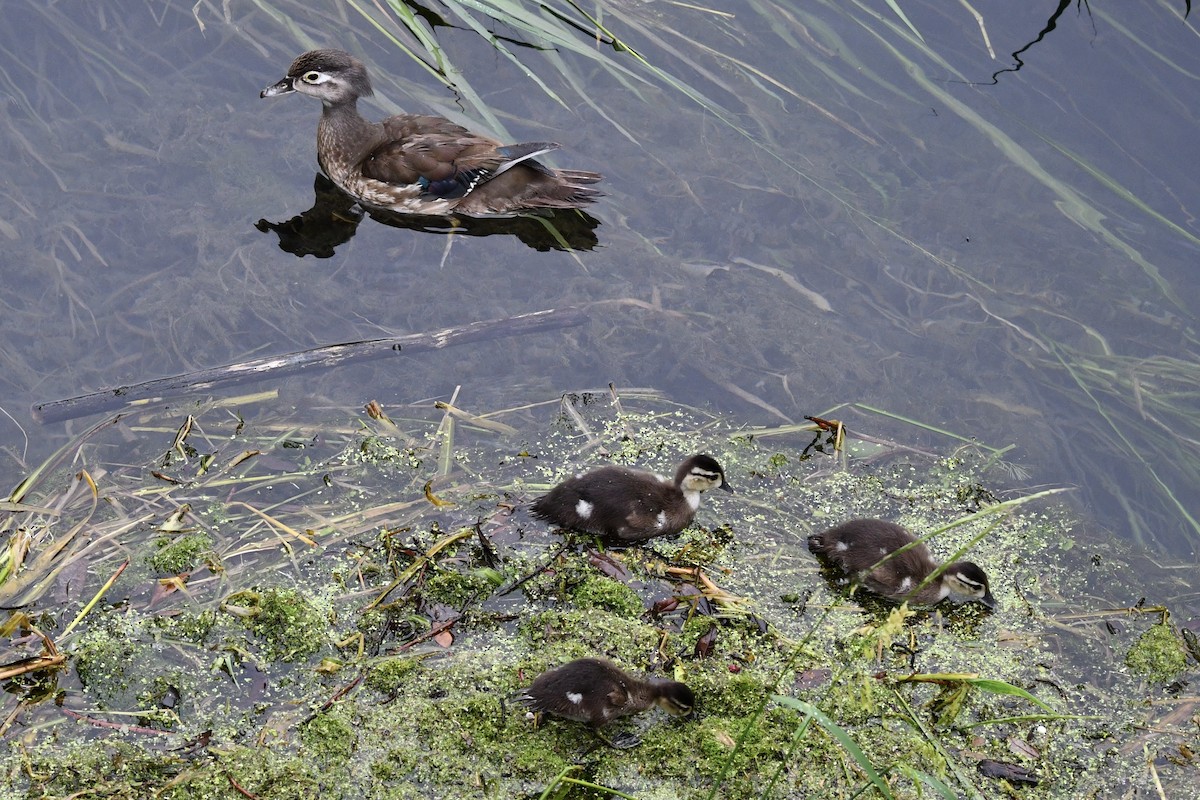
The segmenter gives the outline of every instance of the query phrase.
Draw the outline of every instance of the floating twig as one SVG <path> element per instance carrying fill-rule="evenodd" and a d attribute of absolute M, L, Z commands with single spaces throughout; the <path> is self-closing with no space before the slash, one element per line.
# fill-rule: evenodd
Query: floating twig
<path fill-rule="evenodd" d="M 483 321 L 437 331 L 336 344 L 177 375 L 35 405 L 32 410 L 33 418 L 44 424 L 127 407 L 132 409 L 163 401 L 167 397 L 187 395 L 269 377 L 275 378 L 308 370 L 332 368 L 347 363 L 392 355 L 403 351 L 409 353 L 436 350 L 482 340 L 488 340 L 580 325 L 586 320 L 582 308 L 570 306 L 528 313 L 502 319 Z"/>

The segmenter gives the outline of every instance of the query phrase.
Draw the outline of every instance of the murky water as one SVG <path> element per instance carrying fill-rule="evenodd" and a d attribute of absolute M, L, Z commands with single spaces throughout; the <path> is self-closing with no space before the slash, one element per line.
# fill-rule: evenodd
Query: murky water
<path fill-rule="evenodd" d="M 179 4 L 133 10 L 103 3 L 76 9 L 7 2 L 3 40 L 3 224 L 4 446 L 10 483 L 61 441 L 64 425 L 37 426 L 30 404 L 321 344 L 433 329 L 570 304 L 592 303 L 587 326 L 279 381 L 285 403 L 350 405 L 445 397 L 456 387 L 479 408 L 603 384 L 645 385 L 755 424 L 832 413 L 851 425 L 940 450 L 956 446 L 944 431 L 1005 448 L 1014 486 L 1077 485 L 1080 505 L 1116 534 L 1144 547 L 1189 556 L 1196 545 L 1196 223 L 1190 209 L 1198 175 L 1187 149 L 1195 126 L 1196 32 L 1177 2 L 1142 6 L 1067 10 L 1039 42 L 1049 12 L 984 3 L 980 22 L 959 6 L 907 3 L 908 23 L 870 5 L 817 4 L 803 9 L 758 2 L 707 10 L 661 3 L 609 9 L 617 29 L 655 65 L 704 96 L 709 108 L 653 76 L 623 86 L 584 57 L 558 51 L 577 86 L 532 49 L 519 54 L 562 100 L 559 104 L 471 31 L 438 29 L 467 90 L 451 93 L 387 42 L 350 6 Z M 559 164 L 606 173 L 595 250 L 538 252 L 513 236 L 450 237 L 365 222 L 327 258 L 295 257 L 253 226 L 260 218 L 280 223 L 311 205 L 317 104 L 306 98 L 257 99 L 298 52 L 315 45 L 345 47 L 369 61 L 380 95 L 363 109 L 372 117 L 402 108 L 446 114 L 517 140 L 557 139 Z"/>
<path fill-rule="evenodd" d="M 269 508 L 275 473 L 304 472 L 323 423 L 373 400 L 392 409 L 449 398 L 477 412 L 547 400 L 579 387 L 643 386 L 746 427 L 836 417 L 860 432 L 941 454 L 976 441 L 991 489 L 1024 494 L 1063 485 L 1086 518 L 1153 557 L 1194 561 L 1198 531 L 1197 274 L 1195 83 L 1200 73 L 1194 27 L 1178 2 L 1071 5 L 1060 15 L 996 0 L 966 5 L 905 1 L 906 21 L 882 3 L 777 4 L 748 0 L 717 9 L 670 3 L 603 5 L 604 23 L 655 66 L 614 76 L 582 52 L 513 47 L 546 91 L 460 21 L 434 29 L 459 85 L 452 92 L 400 51 L 351 4 L 52 4 L 0 2 L 0 160 L 6 180 L 0 194 L 1 475 L 14 485 L 60 444 L 103 417 L 38 425 L 31 404 L 321 345 L 441 329 L 544 309 L 583 306 L 586 324 L 233 386 L 219 394 L 278 389 L 277 399 L 247 401 L 211 427 L 222 442 L 259 420 L 286 420 L 278 451 L 253 462 L 265 482 L 246 481 L 236 499 Z M 372 68 L 378 97 L 360 106 L 373 119 L 400 109 L 438 113 L 513 141 L 560 141 L 556 165 L 604 172 L 606 197 L 589 211 L 600 223 L 575 251 L 546 246 L 535 234 L 449 235 L 365 220 L 339 224 L 298 258 L 259 220 L 281 224 L 312 206 L 318 103 L 299 96 L 259 100 L 300 51 L 321 45 L 350 49 Z M 746 526 L 746 553 L 810 568 L 801 515 L 822 512 L 818 497 Z M 1078 569 L 1045 579 L 1044 609 L 1063 585 L 1096 579 L 1099 606 L 1138 581 L 1071 551 L 1070 539 L 1050 558 L 1022 562 L 1022 575 L 1042 576 L 1078 556 Z M 273 534 L 233 525 L 226 564 L 246 577 L 279 557 Z M 733 563 L 728 581 L 782 621 L 793 605 L 754 583 L 775 580 Z M 279 489 L 315 499 L 328 487 L 383 503 L 383 490 L 332 469 L 333 479 Z M 64 576 L 74 604 L 117 565 L 114 553 L 90 575 Z M 214 568 L 190 589 L 212 605 L 228 593 Z M 119 429 L 97 438 L 103 464 L 123 463 Z M 167 590 L 145 577 L 130 597 L 152 610 Z M 390 34 L 411 41 L 381 4 L 364 10 Z M 369 514 L 343 535 L 356 546 L 383 523 Z M 157 521 L 187 496 L 183 491 L 145 506 Z M 507 459 L 502 482 L 529 480 L 531 467 Z M 465 486 L 486 488 L 489 451 Z M 221 485 L 191 464 L 176 477 Z M 892 513 L 896 506 L 859 499 L 863 513 Z M 771 489 L 761 487 L 739 503 L 769 505 Z M 198 396 L 165 400 L 183 418 Z M 471 523 L 462 508 L 446 512 L 447 526 Z M 508 42 L 529 35 L 485 22 Z M 794 637 L 810 620 L 796 611 Z M 72 510 L 89 505 L 81 487 Z"/>
<path fill-rule="evenodd" d="M 561 140 L 560 164 L 605 172 L 608 196 L 597 208 L 597 250 L 537 252 L 511 236 L 449 238 L 364 222 L 330 259 L 295 258 L 253 227 L 260 218 L 280 223 L 310 206 L 317 104 L 299 96 L 261 102 L 256 95 L 307 45 L 345 46 L 369 60 L 380 94 L 369 116 L 404 108 L 448 114 L 485 129 L 484 113 L 436 84 L 349 8 L 283 6 L 289 25 L 270 7 L 169 4 L 157 14 L 102 4 L 70 11 L 13 2 L 4 40 L 4 229 L 5 443 L 10 481 L 59 441 L 63 427 L 30 422 L 29 404 L 319 344 L 427 330 L 566 304 L 604 301 L 583 331 L 538 336 L 282 381 L 286 400 L 352 405 L 445 396 L 457 385 L 478 405 L 608 383 L 652 386 L 753 423 L 799 418 L 847 403 L 846 422 L 944 449 L 954 441 L 861 409 L 865 406 L 1010 450 L 1015 483 L 1078 485 L 1080 502 L 1118 535 L 1148 547 L 1189 555 L 1196 546 L 1195 419 L 1195 166 L 1185 153 L 1196 116 L 1189 97 L 1198 71 L 1191 27 L 1175 4 L 1065 12 L 1044 39 L 1011 58 L 1046 25 L 1045 11 L 982 6 L 980 23 L 963 10 L 909 3 L 908 18 L 925 43 L 888 11 L 832 5 L 800 9 L 763 4 L 707 11 L 663 4 L 610 10 L 659 31 L 654 41 L 621 27 L 649 60 L 730 112 L 743 133 L 659 80 L 623 88 L 603 71 L 565 52 L 565 64 L 587 78 L 587 102 L 535 53 L 521 54 L 564 102 L 554 101 L 472 33 L 441 28 L 448 55 L 511 138 Z"/>

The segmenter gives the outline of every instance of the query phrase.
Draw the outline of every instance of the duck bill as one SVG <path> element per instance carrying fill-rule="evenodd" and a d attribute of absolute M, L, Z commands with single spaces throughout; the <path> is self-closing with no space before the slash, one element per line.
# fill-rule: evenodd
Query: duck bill
<path fill-rule="evenodd" d="M 275 84 L 264 89 L 260 93 L 260 98 L 265 98 L 287 94 L 295 91 L 292 77 L 286 77 Z"/>
<path fill-rule="evenodd" d="M 719 488 L 731 493 L 735 492 L 727 481 L 723 481 Z"/>
<path fill-rule="evenodd" d="M 997 604 L 992 594 L 988 590 L 982 598 L 978 600 L 989 610 L 997 610 Z"/>

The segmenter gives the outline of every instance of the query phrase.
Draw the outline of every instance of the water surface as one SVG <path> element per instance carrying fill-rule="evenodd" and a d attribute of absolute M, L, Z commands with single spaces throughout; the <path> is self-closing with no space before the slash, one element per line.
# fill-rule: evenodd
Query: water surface
<path fill-rule="evenodd" d="M 459 395 L 480 409 L 605 384 L 649 386 L 755 425 L 833 414 L 853 426 L 944 451 L 957 443 L 933 428 L 1004 449 L 1014 488 L 1068 484 L 1096 523 L 1143 547 L 1191 557 L 1197 541 L 1196 503 L 1195 161 L 1186 154 L 1195 129 L 1196 30 L 1178 2 L 1070 6 L 1038 42 L 1056 7 L 987 2 L 973 6 L 905 2 L 906 23 L 883 4 L 739 4 L 709 9 L 665 3 L 605 7 L 607 21 L 656 67 L 705 97 L 707 106 L 643 69 L 622 84 L 586 58 L 557 50 L 570 80 L 544 51 L 513 48 L 563 102 L 557 102 L 464 26 L 435 28 L 460 88 L 441 86 L 350 5 L 179 4 L 131 9 L 100 3 L 78 9 L 8 2 L 0 49 L 6 111 L 0 152 L 7 178 L 0 202 L 4 239 L 4 444 L 11 483 L 85 421 L 41 427 L 30 420 L 29 404 L 320 344 L 427 330 L 569 304 L 598 303 L 584 327 L 278 381 L 283 404 L 353 406 Z M 317 103 L 303 97 L 257 98 L 309 46 L 346 47 L 370 64 L 379 94 L 362 109 L 375 118 L 399 109 L 445 114 L 508 139 L 561 141 L 557 164 L 606 173 L 595 250 L 538 252 L 511 236 L 450 237 L 365 222 L 330 258 L 294 257 L 253 226 L 259 220 L 283 221 L 311 206 Z M 401 42 L 412 40 L 383 10 L 367 11 Z"/>

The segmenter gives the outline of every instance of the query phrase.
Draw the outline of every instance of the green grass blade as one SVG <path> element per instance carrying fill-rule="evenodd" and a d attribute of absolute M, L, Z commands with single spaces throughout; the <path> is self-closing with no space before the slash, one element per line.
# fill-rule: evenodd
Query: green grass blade
<path fill-rule="evenodd" d="M 911 22 L 895 0 L 886 0 L 888 5 L 897 16 L 922 43 L 925 41 L 923 37 L 915 26 Z"/>
<path fill-rule="evenodd" d="M 898 765 L 897 769 L 916 783 L 925 785 L 946 800 L 958 800 L 958 796 L 944 783 L 935 777 L 919 770 L 902 765 Z"/>
<path fill-rule="evenodd" d="M 1025 699 L 1046 710 L 1053 712 L 1053 708 L 1027 691 L 1004 681 L 995 679 L 974 678 L 965 680 L 969 685 L 994 694 L 1014 696 Z"/>
<path fill-rule="evenodd" d="M 888 786 L 847 731 L 838 725 L 822 711 L 806 701 L 780 695 L 773 695 L 771 699 L 782 705 L 788 706 L 813 719 L 842 745 L 867 776 L 870 782 L 883 797 L 891 800 L 893 796 Z"/>

